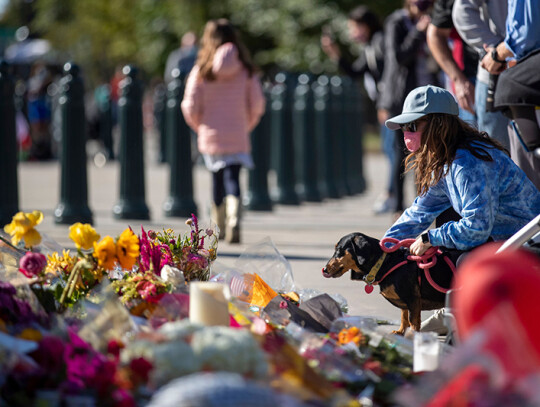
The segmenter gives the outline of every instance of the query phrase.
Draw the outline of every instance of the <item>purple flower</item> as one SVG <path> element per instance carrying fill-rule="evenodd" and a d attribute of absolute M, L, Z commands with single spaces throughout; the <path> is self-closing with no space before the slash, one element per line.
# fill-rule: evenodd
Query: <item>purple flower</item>
<path fill-rule="evenodd" d="M 204 269 L 209 266 L 208 265 L 208 260 L 204 257 L 196 254 L 190 253 L 187 260 L 189 265 L 191 265 L 190 269 L 193 269 L 193 265 L 200 269 Z"/>
<path fill-rule="evenodd" d="M 31 278 L 36 276 L 40 274 L 43 270 L 47 264 L 47 258 L 43 254 L 36 252 L 28 252 L 20 259 L 20 267 L 19 269 L 26 277 Z"/>
<path fill-rule="evenodd" d="M 34 351 L 31 355 L 36 362 L 40 365 L 40 367 L 50 374 L 55 374 L 61 370 L 64 366 L 63 362 L 64 348 L 64 343 L 59 337 L 53 336 L 45 336 L 40 340 L 38 349 Z"/>

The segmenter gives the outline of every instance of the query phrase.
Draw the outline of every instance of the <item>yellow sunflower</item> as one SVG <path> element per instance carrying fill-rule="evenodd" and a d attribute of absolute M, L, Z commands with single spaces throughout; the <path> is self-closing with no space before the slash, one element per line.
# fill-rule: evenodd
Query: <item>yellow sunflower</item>
<path fill-rule="evenodd" d="M 122 267 L 127 270 L 131 270 L 135 264 L 138 258 L 140 249 L 139 244 L 139 239 L 133 232 L 130 228 L 126 228 L 119 237 L 116 244 L 116 255 Z"/>
<path fill-rule="evenodd" d="M 106 270 L 111 270 L 113 269 L 117 259 L 116 254 L 116 246 L 112 237 L 106 236 L 98 243 L 94 241 L 94 252 L 93 256 L 97 259 L 99 266 Z"/>
<path fill-rule="evenodd" d="M 95 242 L 96 242 L 100 239 L 100 235 L 96 231 L 90 224 L 83 224 L 78 222 L 70 226 L 69 230 L 70 230 L 69 236 L 74 242 L 77 248 L 80 249 L 88 250 L 92 248 Z"/>
<path fill-rule="evenodd" d="M 12 236 L 12 245 L 18 245 L 21 240 L 24 240 L 25 246 L 30 248 L 37 245 L 41 242 L 41 235 L 33 228 L 43 221 L 43 213 L 39 211 L 34 211 L 30 213 L 19 212 L 13 216 L 12 221 L 10 224 L 5 225 L 4 231 Z"/>

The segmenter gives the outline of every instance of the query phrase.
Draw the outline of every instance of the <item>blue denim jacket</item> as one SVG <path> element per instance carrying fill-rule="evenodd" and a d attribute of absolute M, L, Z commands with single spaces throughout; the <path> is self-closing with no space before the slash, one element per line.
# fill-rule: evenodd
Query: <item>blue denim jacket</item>
<path fill-rule="evenodd" d="M 431 187 L 425 195 L 417 197 L 413 203 L 384 235 L 401 240 L 408 238 L 415 238 L 429 227 L 439 214 L 451 206 L 461 216 L 462 220 L 449 222 L 428 232 L 430 243 L 434 246 L 467 250 L 484 243 L 491 237 L 495 240 L 506 240 L 529 222 L 540 213 L 540 193 L 519 167 L 502 151 L 491 148 L 486 148 L 494 161 L 484 161 L 475 157 L 470 151 L 462 149 L 458 150 L 447 174 L 435 186 Z"/>

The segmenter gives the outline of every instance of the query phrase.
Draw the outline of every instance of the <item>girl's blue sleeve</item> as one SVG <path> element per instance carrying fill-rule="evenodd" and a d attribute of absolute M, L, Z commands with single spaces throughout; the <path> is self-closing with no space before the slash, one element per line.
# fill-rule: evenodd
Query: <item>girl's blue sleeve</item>
<path fill-rule="evenodd" d="M 422 196 L 418 196 L 410 207 L 406 209 L 402 215 L 386 233 L 384 237 L 391 237 L 400 240 L 408 238 L 415 238 L 427 229 L 439 214 L 451 206 L 449 199 L 443 185 L 444 181 L 442 180 L 438 184 L 430 188 L 426 194 Z"/>
<path fill-rule="evenodd" d="M 460 213 L 462 220 L 449 222 L 429 232 L 430 241 L 432 245 L 463 250 L 467 250 L 486 242 L 491 233 L 498 204 L 497 188 L 493 188 L 494 183 L 498 182 L 494 177 L 493 171 L 490 171 L 488 163 L 469 155 L 462 164 L 453 164 L 449 176 L 448 184 L 453 183 L 452 188 L 455 192 L 454 198 L 461 209 Z"/>

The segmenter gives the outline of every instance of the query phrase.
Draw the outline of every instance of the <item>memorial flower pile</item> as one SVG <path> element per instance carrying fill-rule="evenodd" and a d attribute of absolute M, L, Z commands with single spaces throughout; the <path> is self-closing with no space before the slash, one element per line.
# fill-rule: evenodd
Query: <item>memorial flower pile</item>
<path fill-rule="evenodd" d="M 259 383 L 309 404 L 333 407 L 356 407 L 367 401 L 383 406 L 394 389 L 410 380 L 412 360 L 393 343 L 360 325 L 347 324 L 334 327 L 331 321 L 342 314 L 342 304 L 327 295 L 299 293 L 285 259 L 262 245 L 244 268 L 239 267 L 226 274 L 213 275 L 211 267 L 217 256 L 218 237 L 212 229 L 201 228 L 195 215 L 187 220 L 188 233 L 177 233 L 170 228 L 161 231 L 140 229 L 138 236 L 130 226 L 117 236 L 102 236 L 89 224 L 75 223 L 68 230 L 75 249 L 43 250 L 36 227 L 44 216 L 37 212 L 17 214 L 4 229 L 10 238 L 2 240 L 16 249 L 18 270 L 12 284 L 0 274 L 0 401 L 14 406 L 47 404 L 50 396 L 56 397 L 56 405 L 77 405 L 77 397 L 87 398 L 92 405 L 123 407 L 143 406 L 162 388 L 172 381 L 200 372 L 229 372 Z M 218 323 L 225 326 L 205 326 L 190 320 L 190 306 L 205 315 L 223 315 Z M 224 296 L 218 300 L 211 291 L 196 291 L 195 285 L 222 285 Z M 259 264 L 252 259 L 258 256 L 263 260 Z M 11 348 L 18 351 L 8 357 Z M 3 259 L 0 251 L 0 270 Z"/>

